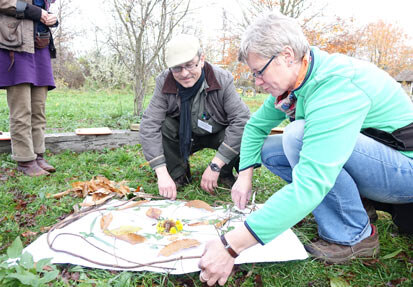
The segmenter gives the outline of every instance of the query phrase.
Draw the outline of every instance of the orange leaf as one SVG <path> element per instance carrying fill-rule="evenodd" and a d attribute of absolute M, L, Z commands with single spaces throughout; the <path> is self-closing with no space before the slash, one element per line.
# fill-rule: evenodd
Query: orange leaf
<path fill-rule="evenodd" d="M 147 216 L 154 219 L 159 219 L 162 212 L 160 209 L 154 208 L 149 208 L 146 213 Z"/>
<path fill-rule="evenodd" d="M 225 223 L 231 218 L 226 218 L 222 220 L 221 221 L 216 223 L 215 226 L 217 228 L 221 228 L 224 224 L 225 226 Z"/>
<path fill-rule="evenodd" d="M 208 211 L 213 212 L 214 210 L 210 205 L 205 202 L 201 200 L 193 200 L 186 203 L 185 206 L 197 208 L 204 209 Z"/>
<path fill-rule="evenodd" d="M 138 206 L 144 203 L 149 202 L 149 200 L 142 200 L 138 201 L 135 201 L 120 208 L 117 210 L 122 210 L 127 209 Z"/>
<path fill-rule="evenodd" d="M 125 234 L 113 236 L 116 238 L 127 242 L 134 245 L 140 243 L 144 242 L 146 239 L 146 238 L 140 235 L 133 233 L 127 233 L 129 234 Z"/>
<path fill-rule="evenodd" d="M 209 221 L 205 220 L 206 221 L 197 222 L 188 224 L 188 226 L 197 226 L 208 225 L 209 223 Z"/>
<path fill-rule="evenodd" d="M 52 197 L 56 199 L 59 199 L 64 196 L 68 194 L 73 190 L 70 189 L 56 194 L 53 194 Z"/>
<path fill-rule="evenodd" d="M 159 255 L 166 256 L 166 257 L 169 256 L 174 253 L 183 249 L 185 249 L 193 247 L 200 245 L 200 242 L 194 239 L 181 239 L 183 240 L 178 240 L 171 243 L 164 247 L 159 253 Z"/>
<path fill-rule="evenodd" d="M 113 219 L 113 217 L 112 213 L 109 213 L 103 216 L 102 217 L 100 221 L 100 224 L 101 230 L 106 230 L 110 224 Z"/>
<path fill-rule="evenodd" d="M 22 234 L 23 237 L 28 237 L 37 235 L 37 232 L 29 231 L 27 231 L 23 233 Z"/>

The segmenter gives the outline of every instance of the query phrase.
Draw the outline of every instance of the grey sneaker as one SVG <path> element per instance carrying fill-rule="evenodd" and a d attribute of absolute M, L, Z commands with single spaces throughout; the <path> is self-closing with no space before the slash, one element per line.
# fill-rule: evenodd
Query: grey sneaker
<path fill-rule="evenodd" d="M 379 238 L 378 234 L 374 225 L 370 225 L 372 226 L 372 234 L 367 238 L 356 244 L 352 246 L 341 245 L 333 243 L 328 242 L 322 239 L 308 245 L 304 246 L 306 250 L 311 256 L 324 261 L 328 263 L 342 263 L 354 258 L 361 257 L 376 257 L 379 253 Z"/>

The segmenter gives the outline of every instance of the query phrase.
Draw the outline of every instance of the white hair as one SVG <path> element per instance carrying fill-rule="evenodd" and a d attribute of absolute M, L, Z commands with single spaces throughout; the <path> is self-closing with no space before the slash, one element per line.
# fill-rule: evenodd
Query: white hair
<path fill-rule="evenodd" d="M 300 26 L 296 20 L 290 17 L 283 15 L 278 12 L 270 12 L 270 13 L 263 15 L 259 18 L 247 28 L 243 35 L 239 51 L 238 60 L 242 62 L 246 63 L 249 53 L 254 53 L 264 58 L 269 58 L 282 52 L 286 46 L 291 47 L 294 52 L 296 61 L 300 59 L 309 51 L 310 47 L 308 42 Z"/>

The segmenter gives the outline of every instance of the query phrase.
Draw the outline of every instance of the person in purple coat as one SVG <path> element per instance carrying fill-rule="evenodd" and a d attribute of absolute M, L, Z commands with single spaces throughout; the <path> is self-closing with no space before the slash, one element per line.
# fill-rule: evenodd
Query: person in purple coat
<path fill-rule="evenodd" d="M 44 134 L 46 125 L 45 106 L 47 91 L 55 88 L 51 63 L 51 58 L 56 56 L 53 40 L 49 27 L 57 27 L 57 19 L 55 15 L 48 13 L 49 5 L 56 0 L 0 0 L 0 89 L 7 89 L 7 100 L 10 112 L 10 128 L 12 152 L 12 158 L 17 162 L 18 170 L 29 176 L 36 176 L 47 175 L 51 172 L 55 172 L 55 168 L 44 159 L 45 147 L 45 141 Z"/>

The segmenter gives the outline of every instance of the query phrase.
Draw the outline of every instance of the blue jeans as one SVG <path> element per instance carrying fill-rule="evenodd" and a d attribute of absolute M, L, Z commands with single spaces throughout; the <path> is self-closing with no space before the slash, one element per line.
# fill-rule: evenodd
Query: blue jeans
<path fill-rule="evenodd" d="M 320 237 L 327 241 L 344 245 L 353 245 L 370 236 L 371 228 L 367 214 L 362 204 L 361 197 L 384 203 L 401 204 L 413 202 L 413 159 L 364 135 L 360 134 L 352 154 L 339 174 L 333 187 L 316 209 L 312 212 L 318 225 L 318 230 Z M 299 160 L 299 154 L 302 147 L 302 142 L 305 120 L 297 120 L 287 126 L 283 135 L 277 135 L 269 136 L 264 143 L 261 154 L 263 164 L 273 173 L 279 176 L 290 184 L 292 180 L 292 170 Z"/>

